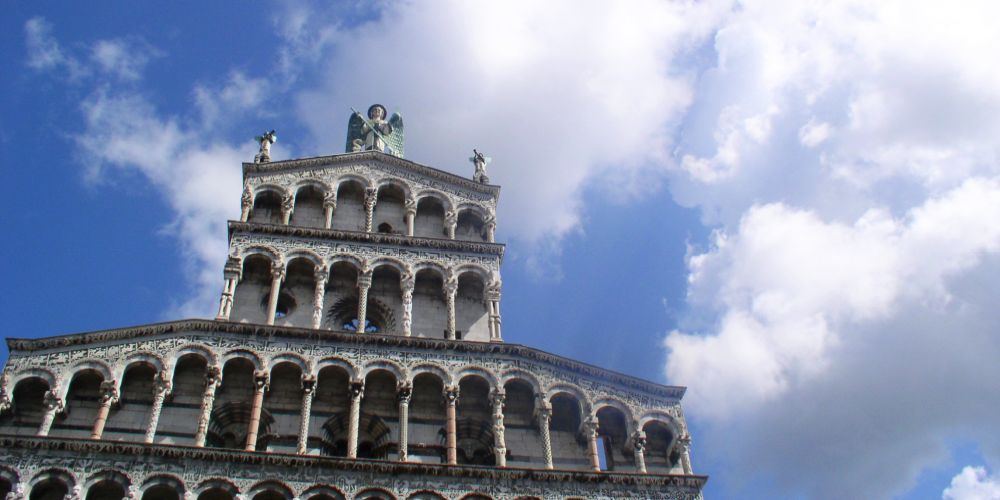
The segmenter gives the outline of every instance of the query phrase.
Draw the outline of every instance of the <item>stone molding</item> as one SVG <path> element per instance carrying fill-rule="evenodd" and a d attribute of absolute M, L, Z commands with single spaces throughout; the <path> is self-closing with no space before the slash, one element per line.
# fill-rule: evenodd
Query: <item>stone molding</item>
<path fill-rule="evenodd" d="M 398 349 L 411 348 L 460 353 L 487 355 L 504 355 L 547 364 L 558 370 L 602 380 L 650 395 L 679 402 L 686 391 L 686 387 L 662 385 L 518 344 L 423 338 L 376 334 L 361 334 L 294 327 L 256 324 L 215 320 L 188 319 L 34 339 L 7 338 L 7 345 L 11 355 L 7 369 L 19 354 L 118 341 L 141 339 L 154 336 L 198 332 L 227 334 L 259 339 L 288 338 L 322 343 Z"/>
<path fill-rule="evenodd" d="M 298 226 L 252 222 L 228 221 L 230 238 L 237 233 L 244 233 L 311 238 L 335 241 L 370 243 L 376 245 L 390 245 L 404 247 L 413 247 L 491 255 L 502 258 L 505 250 L 505 244 L 455 240 L 443 238 L 435 238 L 410 236 L 372 232 L 350 231 Z"/>
<path fill-rule="evenodd" d="M 47 451 L 70 452 L 90 460 L 98 460 L 100 454 L 113 455 L 107 460 L 121 463 L 121 457 L 147 457 L 151 459 L 174 459 L 222 464 L 250 466 L 280 466 L 312 471 L 319 469 L 383 474 L 393 476 L 402 474 L 435 478 L 470 478 L 511 481 L 527 480 L 554 483 L 608 483 L 626 486 L 630 485 L 656 488 L 685 489 L 695 493 L 703 488 L 709 477 L 701 475 L 650 474 L 604 471 L 598 472 L 545 469 L 505 468 L 392 461 L 288 454 L 211 448 L 69 438 L 33 437 L 0 434 L 0 450 L 8 450 L 0 454 L 22 449 L 37 455 Z"/>

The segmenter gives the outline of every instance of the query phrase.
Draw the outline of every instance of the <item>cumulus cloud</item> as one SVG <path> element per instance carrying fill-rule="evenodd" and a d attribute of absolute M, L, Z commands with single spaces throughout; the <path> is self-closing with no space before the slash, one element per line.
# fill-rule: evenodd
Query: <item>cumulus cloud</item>
<path fill-rule="evenodd" d="M 474 146 L 492 156 L 491 179 L 506 188 L 499 215 L 509 234 L 526 242 L 559 236 L 580 226 L 581 187 L 599 178 L 610 190 L 619 192 L 656 182 L 658 165 L 670 153 L 670 131 L 689 102 L 695 74 L 678 65 L 681 56 L 695 50 L 708 34 L 717 6 L 701 3 L 644 1 L 637 4 L 507 2 L 452 2 L 385 4 L 375 19 L 352 27 L 339 26 L 334 17 L 292 15 L 290 33 L 325 56 L 322 81 L 298 96 L 299 112 L 314 133 L 319 151 L 341 151 L 349 106 L 361 107 L 377 101 L 402 111 L 408 127 L 408 158 L 467 176 L 473 171 L 466 160 Z"/>
<path fill-rule="evenodd" d="M 949 487 L 945 489 L 942 496 L 943 500 L 993 500 L 1000 499 L 1000 481 L 993 477 L 989 477 L 984 467 L 966 466 L 961 472 L 952 479 Z"/>
<path fill-rule="evenodd" d="M 678 137 L 680 161 L 671 174 L 670 189 L 677 201 L 700 209 L 706 222 L 719 226 L 709 247 L 690 252 L 689 316 L 664 340 L 668 351 L 665 369 L 670 382 L 688 385 L 688 414 L 706 425 L 700 450 L 725 466 L 730 476 L 720 480 L 734 490 L 762 477 L 787 496 L 877 498 L 904 493 L 924 467 L 948 458 L 948 438 L 974 439 L 990 461 L 1000 458 L 994 422 L 987 416 L 999 410 L 1000 390 L 982 382 L 1000 376 L 991 358 L 1000 354 L 995 298 L 1000 285 L 1000 235 L 995 222 L 1000 214 L 1000 118 L 1000 71 L 982 63 L 1000 37 L 988 20 L 996 16 L 997 4 L 976 1 L 957 9 L 930 2 L 798 2 L 790 4 L 748 1 L 721 20 L 714 39 L 715 61 L 703 73 Z"/>

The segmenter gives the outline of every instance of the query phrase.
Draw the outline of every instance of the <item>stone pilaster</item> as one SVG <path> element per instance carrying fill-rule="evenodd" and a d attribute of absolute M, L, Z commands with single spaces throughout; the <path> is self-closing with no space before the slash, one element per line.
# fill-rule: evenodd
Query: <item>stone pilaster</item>
<path fill-rule="evenodd" d="M 332 219 L 335 212 L 337 201 L 337 193 L 335 189 L 324 193 L 323 203 L 325 222 L 324 228 L 329 229 L 332 227 Z"/>
<path fill-rule="evenodd" d="M 449 239 L 455 239 L 457 223 L 457 213 L 453 210 L 446 211 L 444 219 L 445 227 Z"/>
<path fill-rule="evenodd" d="M 592 470 L 597 471 L 601 470 L 597 443 L 598 433 L 598 421 L 596 417 L 592 415 L 586 419 L 582 425 L 583 434 L 588 444 L 588 456 Z"/>
<path fill-rule="evenodd" d="M 357 333 L 361 334 L 365 333 L 366 318 L 367 310 L 368 295 L 372 282 L 372 271 L 369 270 L 362 273 L 358 276 L 358 310 L 357 314 L 358 322 Z"/>
<path fill-rule="evenodd" d="M 252 402 L 250 420 L 248 427 L 245 450 L 248 451 L 255 451 L 258 437 L 260 420 L 263 402 L 264 394 L 268 386 L 268 374 L 265 372 L 256 372 L 254 375 L 254 384 L 255 390 L 254 397 Z"/>
<path fill-rule="evenodd" d="M 447 464 L 452 465 L 457 465 L 457 428 L 456 408 L 459 395 L 459 386 L 447 386 L 444 391 L 444 395 L 446 404 L 446 452 Z"/>
<path fill-rule="evenodd" d="M 285 276 L 285 268 L 282 262 L 273 262 L 271 270 L 272 282 L 271 284 L 266 321 L 266 325 L 273 325 L 274 323 L 281 285 Z"/>
<path fill-rule="evenodd" d="M 416 201 L 412 199 L 406 199 L 404 203 L 404 209 L 406 225 L 407 236 L 414 237 L 415 222 L 416 210 L 417 212 Z"/>
<path fill-rule="evenodd" d="M 401 382 L 397 384 L 397 394 L 399 406 L 399 429 L 398 452 L 398 460 L 401 462 L 406 462 L 408 458 L 408 415 L 409 405 L 412 394 L 412 385 L 408 382 Z"/>
<path fill-rule="evenodd" d="M 374 211 L 377 199 L 377 189 L 372 187 L 365 188 L 365 197 L 364 202 L 366 214 L 365 231 L 368 232 L 373 232 L 373 221 Z"/>
<path fill-rule="evenodd" d="M 494 442 L 495 462 L 498 467 L 506 467 L 506 455 L 505 432 L 503 408 L 505 400 L 505 392 L 503 389 L 495 390 L 491 393 L 491 400 L 493 412 Z"/>
<path fill-rule="evenodd" d="M 64 412 L 64 406 L 63 402 L 56 394 L 55 390 L 50 390 L 45 393 L 43 400 L 43 405 L 45 409 L 42 420 L 36 435 L 39 436 L 47 436 L 50 430 L 56 414 Z"/>
<path fill-rule="evenodd" d="M 325 293 L 329 273 L 325 268 L 317 267 L 314 273 L 315 286 L 314 291 L 314 306 L 312 318 L 312 328 L 319 329 L 322 324 L 322 319 L 324 307 Z"/>
<path fill-rule="evenodd" d="M 349 387 L 351 400 L 350 413 L 350 417 L 348 433 L 348 458 L 357 458 L 360 411 L 360 406 L 364 393 L 364 380 L 356 380 L 351 382 Z"/>
<path fill-rule="evenodd" d="M 208 366 L 206 374 L 206 382 L 201 405 L 199 419 L 195 439 L 195 447 L 204 447 L 208 426 L 213 408 L 217 388 L 221 382 L 221 371 L 219 367 L 215 366 Z"/>
<path fill-rule="evenodd" d="M 642 430 L 637 430 L 632 437 L 632 442 L 634 449 L 634 456 L 637 472 L 643 474 L 647 473 L 647 470 L 645 460 L 646 436 Z"/>
<path fill-rule="evenodd" d="M 290 222 L 290 218 L 293 212 L 294 206 L 294 197 L 290 194 L 287 193 L 283 195 L 281 202 L 281 216 L 283 225 L 288 225 Z"/>
<path fill-rule="evenodd" d="M 301 406 L 300 422 L 297 449 L 297 454 L 306 454 L 308 442 L 312 402 L 315 394 L 316 384 L 316 377 L 311 375 L 303 374 L 302 381 L 303 396 Z"/>
<path fill-rule="evenodd" d="M 404 336 L 411 336 L 412 332 L 412 317 L 413 295 L 415 284 L 415 277 L 408 273 L 400 279 L 402 300 L 402 332 Z"/>
<path fill-rule="evenodd" d="M 253 202 L 254 202 L 252 189 L 249 182 L 245 183 L 243 192 L 241 198 L 241 216 L 240 218 L 241 222 L 247 222 L 252 210 Z"/>
<path fill-rule="evenodd" d="M 155 435 L 163 404 L 167 394 L 172 390 L 172 384 L 170 379 L 170 375 L 166 370 L 158 372 L 154 380 L 154 385 L 153 389 L 154 395 L 152 406 L 148 421 L 144 438 L 144 443 L 154 443 Z"/>
<path fill-rule="evenodd" d="M 443 285 L 447 310 L 447 323 L 446 338 L 453 341 L 456 337 L 456 295 L 458 288 L 458 280 L 455 275 L 448 276 Z"/>
<path fill-rule="evenodd" d="M 552 412 L 551 404 L 545 398 L 543 393 L 536 395 L 536 416 L 542 443 L 544 461 L 546 469 L 553 469 L 553 459 L 550 432 L 550 424 Z"/>
<path fill-rule="evenodd" d="M 97 415 L 94 422 L 90 438 L 96 440 L 101 439 L 108 416 L 112 405 L 117 402 L 119 398 L 116 381 L 111 380 L 101 382 L 100 389 L 99 406 Z"/>

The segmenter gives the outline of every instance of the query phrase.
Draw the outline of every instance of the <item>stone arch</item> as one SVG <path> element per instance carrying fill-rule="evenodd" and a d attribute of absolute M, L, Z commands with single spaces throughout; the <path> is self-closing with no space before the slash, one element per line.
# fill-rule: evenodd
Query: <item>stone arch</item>
<path fill-rule="evenodd" d="M 299 354 L 291 352 L 282 352 L 271 357 L 267 365 L 269 374 L 273 371 L 276 366 L 283 363 L 290 363 L 299 367 L 303 375 L 307 375 L 313 372 L 312 368 L 307 360 Z"/>
<path fill-rule="evenodd" d="M 326 267 L 326 264 L 323 258 L 318 254 L 312 250 L 304 248 L 297 248 L 287 253 L 285 260 L 284 266 L 287 272 L 288 265 L 295 259 L 304 259 L 312 263 L 317 268 L 322 269 Z"/>
<path fill-rule="evenodd" d="M 261 371 L 266 368 L 263 361 L 261 359 L 257 354 L 249 350 L 243 349 L 235 349 L 228 351 L 222 356 L 221 365 L 224 367 L 226 363 L 234 359 L 239 358 L 245 359 L 253 364 L 255 371 Z"/>
<path fill-rule="evenodd" d="M 140 491 L 140 497 L 145 500 L 144 495 L 150 490 L 154 490 L 160 487 L 166 487 L 176 492 L 178 498 L 183 498 L 186 491 L 185 483 L 180 477 L 170 474 L 156 474 L 148 477 L 143 481 Z M 149 500 L 155 500 L 152 498 Z"/>
<path fill-rule="evenodd" d="M 288 190 L 284 187 L 276 184 L 268 183 L 264 183 L 266 184 L 261 184 L 255 187 L 253 191 L 254 197 L 256 199 L 258 195 L 259 195 L 265 192 L 272 192 L 280 197 L 284 197 L 290 194 Z"/>
<path fill-rule="evenodd" d="M 244 249 L 240 252 L 241 266 L 242 267 L 246 258 L 255 255 L 261 255 L 267 258 L 272 265 L 279 262 L 283 267 L 284 263 L 281 252 L 274 248 L 266 245 L 253 245 Z"/>
<path fill-rule="evenodd" d="M 598 411 L 604 408 L 609 407 L 614 408 L 621 412 L 627 425 L 628 436 L 636 430 L 635 425 L 635 421 L 632 410 L 623 402 L 617 398 L 610 396 L 603 396 L 595 400 L 591 409 L 590 415 L 596 416 Z"/>
<path fill-rule="evenodd" d="M 240 493 L 238 486 L 232 481 L 228 479 L 220 477 L 203 480 L 194 490 L 194 493 L 199 496 L 208 491 L 214 489 L 219 489 L 235 497 Z"/>
<path fill-rule="evenodd" d="M 651 410 L 642 414 L 636 423 L 636 428 L 642 430 L 649 422 L 657 421 L 664 424 L 674 436 L 674 441 L 684 434 L 684 426 L 673 416 L 661 410 Z"/>
<path fill-rule="evenodd" d="M 319 372 L 324 368 L 331 366 L 341 367 L 345 372 L 346 370 L 349 380 L 354 380 L 358 378 L 358 370 L 351 361 L 345 358 L 336 356 L 332 356 L 322 358 L 316 363 L 314 375 L 318 376 Z"/>
<path fill-rule="evenodd" d="M 90 359 L 81 361 L 76 363 L 72 367 L 65 371 L 63 376 L 67 382 L 60 387 L 61 394 L 59 395 L 61 400 L 65 402 L 70 389 L 73 384 L 74 378 L 80 373 L 88 371 L 93 371 L 100 375 L 103 382 L 113 380 L 111 371 L 107 364 L 99 360 Z"/>
<path fill-rule="evenodd" d="M 424 270 L 431 270 L 437 272 L 443 280 L 449 276 L 449 270 L 439 263 L 428 260 L 416 262 L 412 267 L 412 272 L 415 274 Z"/>
<path fill-rule="evenodd" d="M 591 414 L 592 403 L 583 390 L 573 384 L 565 383 L 557 383 L 549 388 L 546 392 L 546 400 L 551 401 L 552 397 L 561 394 L 567 394 L 577 399 L 581 407 L 581 420 Z"/>
<path fill-rule="evenodd" d="M 100 498 L 106 496 L 98 494 L 96 497 L 90 497 L 95 487 L 100 489 L 101 483 L 107 482 L 119 487 L 126 497 L 132 483 L 131 478 L 125 473 L 121 471 L 113 469 L 104 469 L 89 476 L 84 484 L 85 494 L 85 498 Z"/>
<path fill-rule="evenodd" d="M 321 497 L 325 496 L 333 500 L 345 500 L 346 496 L 340 490 L 333 486 L 327 485 L 314 485 L 303 491 L 303 493 L 299 496 L 304 500 L 311 500 L 315 497 Z"/>
<path fill-rule="evenodd" d="M 489 386 L 491 390 L 496 390 L 498 387 L 498 378 L 490 369 L 476 365 L 469 365 L 458 370 L 452 379 L 461 383 L 462 379 L 471 376 L 477 376 L 483 378 Z"/>
<path fill-rule="evenodd" d="M 121 393 L 125 374 L 129 369 L 138 364 L 145 364 L 151 366 L 155 373 L 160 373 L 165 371 L 165 364 L 160 356 L 148 351 L 141 351 L 132 354 L 126 357 L 125 361 L 118 366 L 115 372 L 115 379 L 117 383 L 118 392 Z"/>
<path fill-rule="evenodd" d="M 488 285 L 492 280 L 492 275 L 490 271 L 481 265 L 472 263 L 468 263 L 454 267 L 454 274 L 456 277 L 460 277 L 464 274 L 471 273 L 475 274 L 482 279 L 484 285 Z"/>
<path fill-rule="evenodd" d="M 539 394 L 543 393 L 541 384 L 535 375 L 525 370 L 516 368 L 504 371 L 500 377 L 500 386 L 506 386 L 510 381 L 521 380 L 530 386 L 535 394 Z"/>
<path fill-rule="evenodd" d="M 313 187 L 325 193 L 330 191 L 331 186 L 326 183 L 322 180 L 317 178 L 304 178 L 306 179 L 301 179 L 292 184 L 289 190 L 297 196 L 299 191 L 303 188 L 308 187 Z"/>
<path fill-rule="evenodd" d="M 260 223 L 281 223 L 284 203 L 291 195 L 287 190 L 282 187 L 271 184 L 264 184 L 255 188 L 248 221 Z"/>
<path fill-rule="evenodd" d="M 365 188 L 376 187 L 373 181 L 367 177 L 359 174 L 351 173 L 346 173 L 341 175 L 333 182 L 331 186 L 339 190 L 340 186 L 346 182 L 350 182 L 352 181 L 360 183 Z"/>
<path fill-rule="evenodd" d="M 367 263 L 362 259 L 353 254 L 345 253 L 338 253 L 329 257 L 327 264 L 329 268 L 340 262 L 344 262 L 354 266 L 360 273 L 368 267 Z"/>
<path fill-rule="evenodd" d="M 401 276 L 410 272 L 410 266 L 401 260 L 391 257 L 380 257 L 370 262 L 369 262 L 366 270 L 373 271 L 379 267 L 386 266 L 390 267 L 399 272 Z"/>
<path fill-rule="evenodd" d="M 2 465 L 0 465 L 0 494 L 3 494 L 6 498 L 6 494 L 14 491 L 17 486 L 20 482 L 20 477 L 18 473 L 15 469 Z"/>
<path fill-rule="evenodd" d="M 35 489 L 39 487 L 43 487 L 49 482 L 61 484 L 67 494 L 73 491 L 77 484 L 76 477 L 69 470 L 62 468 L 47 468 L 35 474 L 30 481 L 28 485 L 27 491 L 29 498 L 36 493 Z"/>
<path fill-rule="evenodd" d="M 429 373 L 437 376 L 445 387 L 453 385 L 453 379 L 450 373 L 444 368 L 435 364 L 429 363 L 421 363 L 410 368 L 409 373 L 410 377 L 409 380 L 411 384 L 416 377 L 424 373 Z"/>
<path fill-rule="evenodd" d="M 57 385 L 58 377 L 50 370 L 46 368 L 36 367 L 24 368 L 17 371 L 9 381 L 8 386 L 11 391 L 22 381 L 31 378 L 39 378 L 48 384 L 50 390 L 54 390 Z"/>
<path fill-rule="evenodd" d="M 374 360 L 365 364 L 361 371 L 359 378 L 364 379 L 372 372 L 378 370 L 384 370 L 390 372 L 396 377 L 397 381 L 402 381 L 407 380 L 406 372 L 400 365 L 393 361 L 389 360 Z"/>
<path fill-rule="evenodd" d="M 447 500 L 446 497 L 436 492 L 429 490 L 421 490 L 414 493 L 407 497 L 407 500 Z"/>
<path fill-rule="evenodd" d="M 259 482 L 249 489 L 247 496 L 250 500 L 253 500 L 258 494 L 266 492 L 273 492 L 277 493 L 283 497 L 283 500 L 292 500 L 295 496 L 292 488 L 282 481 L 278 480 L 270 479 Z"/>
<path fill-rule="evenodd" d="M 493 500 L 490 496 L 480 493 L 472 492 L 474 493 L 469 493 L 461 497 L 460 496 L 460 500 Z"/>
<path fill-rule="evenodd" d="M 355 500 L 396 500 L 396 497 L 389 490 L 382 488 L 368 488 L 355 495 Z"/>
<path fill-rule="evenodd" d="M 397 177 L 392 177 L 388 176 L 386 177 L 382 177 L 373 183 L 377 190 L 390 185 L 399 188 L 403 193 L 405 198 L 410 200 L 413 196 L 413 191 L 411 187 L 408 183 Z"/>
<path fill-rule="evenodd" d="M 177 362 L 186 355 L 195 355 L 201 357 L 205 362 L 207 366 L 220 366 L 216 354 L 205 346 L 197 344 L 186 344 L 178 349 L 172 354 L 170 363 L 171 367 L 170 371 L 171 380 L 175 376 Z"/>
<path fill-rule="evenodd" d="M 451 198 L 443 192 L 433 189 L 428 188 L 420 191 L 413 197 L 418 204 L 423 199 L 429 197 L 437 199 L 444 207 L 445 211 L 454 210 L 455 204 Z"/>

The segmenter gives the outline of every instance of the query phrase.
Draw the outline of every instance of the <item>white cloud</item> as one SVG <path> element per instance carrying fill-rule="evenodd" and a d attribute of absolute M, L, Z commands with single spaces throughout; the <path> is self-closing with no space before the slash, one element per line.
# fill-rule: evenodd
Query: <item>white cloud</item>
<path fill-rule="evenodd" d="M 128 42 L 123 40 L 100 40 L 93 45 L 91 55 L 92 60 L 102 72 L 127 81 L 132 81 L 140 79 L 144 68 L 152 56 L 159 53 L 137 41 Z"/>
<path fill-rule="evenodd" d="M 747 496 L 739 487 L 752 481 L 766 480 L 780 496 L 885 498 L 905 492 L 924 468 L 947 459 L 950 437 L 975 441 L 990 460 L 1000 458 L 1000 444 L 991 415 L 1000 411 L 1000 389 L 982 381 L 1000 378 L 994 359 L 1000 352 L 1000 322 L 993 311 L 1000 286 L 1000 133 L 1000 70 L 987 63 L 1000 37 L 989 21 L 998 14 L 995 2 L 969 2 L 958 9 L 933 2 L 769 2 L 745 1 L 721 22 L 714 41 L 716 65 L 703 73 L 681 130 L 676 155 L 683 159 L 671 175 L 671 192 L 680 203 L 700 208 L 706 221 L 720 226 L 711 247 L 690 255 L 689 315 L 665 341 L 669 351 L 665 367 L 670 382 L 688 385 L 688 415 L 706 426 L 697 450 L 725 468 L 731 496 Z M 755 134 L 746 126 L 770 110 L 766 134 Z"/>
<path fill-rule="evenodd" d="M 51 70 L 66 66 L 72 76 L 80 70 L 74 59 L 65 56 L 57 40 L 53 37 L 51 24 L 41 17 L 35 17 L 28 20 L 25 24 L 25 39 L 27 50 L 27 59 L 26 64 L 31 68 L 37 70 Z"/>
<path fill-rule="evenodd" d="M 943 500 L 995 500 L 1000 499 L 1000 481 L 993 477 L 989 477 L 984 467 L 965 466 L 962 471 L 953 478 L 948 488 L 944 490 L 942 496 Z"/>
<path fill-rule="evenodd" d="M 626 190 L 635 185 L 634 179 L 645 175 L 643 184 L 655 183 L 657 164 L 669 155 L 671 129 L 690 100 L 693 72 L 679 68 L 678 57 L 695 49 L 709 33 L 716 6 L 699 3 L 646 1 L 624 5 L 601 3 L 506 1 L 385 4 L 376 20 L 351 28 L 339 26 L 335 17 L 313 13 L 307 23 L 297 14 L 286 33 L 295 40 L 325 40 L 316 47 L 325 63 L 322 81 L 299 95 L 299 110 L 317 139 L 317 149 L 323 153 L 343 151 L 343 133 L 349 106 L 360 107 L 378 101 L 402 111 L 408 127 L 407 158 L 464 175 L 472 175 L 467 159 L 473 146 L 494 157 L 490 178 L 505 188 L 499 216 L 509 234 L 528 242 L 561 235 L 579 227 L 582 186 L 597 179 L 608 180 L 608 190 Z"/>

